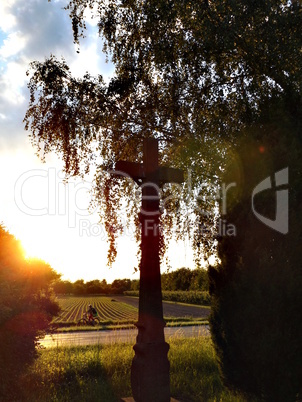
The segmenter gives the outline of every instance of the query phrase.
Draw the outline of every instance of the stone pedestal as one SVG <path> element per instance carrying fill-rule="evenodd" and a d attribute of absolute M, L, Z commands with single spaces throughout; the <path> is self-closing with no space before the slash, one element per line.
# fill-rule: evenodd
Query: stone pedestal
<path fill-rule="evenodd" d="M 135 356 L 132 363 L 131 374 L 132 394 L 136 402 L 170 402 L 170 382 L 169 373 L 170 365 L 167 357 L 169 346 L 166 342 L 159 342 L 157 343 L 138 343 L 134 346 Z"/>

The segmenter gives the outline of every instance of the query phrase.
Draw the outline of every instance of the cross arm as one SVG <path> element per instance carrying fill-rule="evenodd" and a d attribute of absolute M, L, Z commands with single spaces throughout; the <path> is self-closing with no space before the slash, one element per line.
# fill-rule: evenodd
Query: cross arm
<path fill-rule="evenodd" d="M 179 169 L 172 168 L 166 167 L 160 167 L 152 174 L 147 178 L 145 174 L 143 164 L 135 162 L 121 161 L 117 161 L 115 168 L 118 174 L 120 172 L 125 174 L 132 178 L 134 181 L 138 183 L 147 179 L 154 182 L 163 184 L 166 183 L 180 183 L 184 182 L 184 174 L 183 170 Z"/>
<path fill-rule="evenodd" d="M 174 168 L 164 167 L 160 167 L 158 170 L 158 181 L 161 183 L 180 183 L 184 182 L 184 174 L 183 170 Z"/>

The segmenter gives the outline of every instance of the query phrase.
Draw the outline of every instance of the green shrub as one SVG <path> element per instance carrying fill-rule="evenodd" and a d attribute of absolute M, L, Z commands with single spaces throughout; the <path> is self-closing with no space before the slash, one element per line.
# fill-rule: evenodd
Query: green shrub
<path fill-rule="evenodd" d="M 210 303 L 210 299 L 209 292 L 205 291 L 164 291 L 163 294 L 163 300 L 190 304 L 203 305 L 209 305 Z"/>

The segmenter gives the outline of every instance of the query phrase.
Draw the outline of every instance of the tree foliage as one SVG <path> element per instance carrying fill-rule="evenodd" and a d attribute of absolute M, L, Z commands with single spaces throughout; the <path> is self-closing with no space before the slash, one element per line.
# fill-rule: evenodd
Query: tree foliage
<path fill-rule="evenodd" d="M 35 347 L 38 339 L 49 326 L 51 319 L 59 312 L 59 307 L 53 297 L 50 284 L 60 276 L 47 264 L 43 261 L 37 260 L 26 260 L 20 243 L 0 224 L 0 345 L 0 374 L 1 378 L 0 391 L 0 400 L 15 400 L 20 390 L 18 386 L 18 376 L 35 355 Z"/>
<path fill-rule="evenodd" d="M 287 97 L 288 107 L 294 114 L 300 106 L 301 59 L 300 44 L 301 8 L 299 2 L 279 0 L 235 2 L 231 0 L 207 1 L 160 0 L 154 1 L 114 0 L 107 1 L 85 0 L 71 0 L 66 6 L 71 19 L 75 43 L 79 45 L 85 34 L 85 18 L 89 9 L 97 21 L 105 52 L 115 67 L 115 74 L 107 84 L 100 75 L 93 78 L 88 72 L 83 78 L 74 78 L 64 60 L 58 60 L 52 55 L 43 62 L 32 62 L 29 87 L 31 95 L 29 107 L 25 117 L 26 128 L 31 131 L 31 140 L 42 158 L 49 152 L 55 152 L 63 158 L 67 175 L 85 174 L 91 167 L 95 166 L 95 200 L 100 206 L 101 219 L 106 227 L 110 244 L 109 261 L 113 261 L 116 255 L 115 240 L 125 225 L 126 218 L 122 219 L 119 212 L 124 211 L 138 229 L 137 215 L 139 208 L 137 185 L 105 173 L 114 168 L 117 160 L 142 161 L 142 138 L 154 137 L 160 140 L 160 162 L 192 171 L 182 189 L 166 186 L 162 195 L 166 209 L 162 222 L 166 229 L 164 237 L 169 238 L 172 226 L 180 237 L 189 232 L 197 255 L 213 253 L 215 246 L 212 227 L 215 223 L 216 189 L 227 158 L 229 148 L 242 128 L 254 122 L 259 118 L 264 103 L 272 96 Z M 200 225 L 206 225 L 209 230 L 200 233 Z M 129 199 L 125 204 L 123 197 Z"/>
<path fill-rule="evenodd" d="M 163 273 L 161 278 L 162 286 L 162 291 L 188 291 L 190 290 L 195 291 L 199 290 L 208 291 L 208 282 L 207 271 L 203 269 L 198 269 L 192 270 L 188 268 L 183 267 L 174 271 Z"/>

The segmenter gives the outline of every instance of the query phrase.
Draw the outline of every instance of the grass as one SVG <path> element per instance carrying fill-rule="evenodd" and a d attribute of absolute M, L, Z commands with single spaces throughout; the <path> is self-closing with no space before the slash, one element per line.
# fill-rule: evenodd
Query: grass
<path fill-rule="evenodd" d="M 94 326 L 86 325 L 88 326 L 80 326 L 80 327 L 76 325 L 66 326 L 60 327 L 56 329 L 55 333 L 69 333 L 86 331 L 89 332 L 93 331 L 93 332 L 97 331 L 110 330 L 131 329 L 135 328 L 134 324 L 117 324 L 113 323 L 115 324 L 98 325 Z"/>
<path fill-rule="evenodd" d="M 63 347 L 41 350 L 39 357 L 20 382 L 24 395 L 24 401 L 38 402 L 63 402 L 67 401 L 80 402 L 117 402 L 122 396 L 131 396 L 130 377 L 131 362 L 134 354 L 131 344 L 114 344 L 110 345 L 99 345 L 83 347 Z M 223 387 L 220 379 L 213 346 L 209 337 L 202 337 L 187 339 L 175 337 L 169 340 L 170 346 L 169 358 L 171 365 L 171 394 L 183 402 L 246 402 L 246 400 L 232 394 Z"/>

